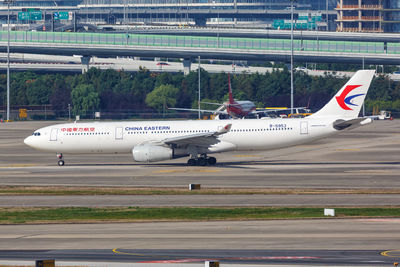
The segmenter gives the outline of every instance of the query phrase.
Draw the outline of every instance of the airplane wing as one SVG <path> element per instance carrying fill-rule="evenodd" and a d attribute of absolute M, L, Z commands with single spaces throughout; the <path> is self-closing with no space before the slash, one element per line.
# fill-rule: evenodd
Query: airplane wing
<path fill-rule="evenodd" d="M 219 103 L 205 102 L 202 101 L 199 103 L 203 104 L 216 105 L 221 106 L 222 105 L 223 107 L 223 104 Z"/>
<path fill-rule="evenodd" d="M 285 110 L 289 110 L 292 108 L 283 107 L 281 108 L 258 108 L 255 110 L 262 112 L 260 111 L 269 112 L 280 111 Z M 308 107 L 293 107 L 293 109 L 308 109 Z"/>
<path fill-rule="evenodd" d="M 370 118 L 360 117 L 362 118 L 357 118 L 349 120 L 337 120 L 334 122 L 333 123 L 333 127 L 337 130 L 351 129 L 368 124 L 372 122 L 372 119 Z"/>
<path fill-rule="evenodd" d="M 228 113 L 226 111 L 222 111 L 217 109 L 218 110 L 208 110 L 200 109 L 200 113 L 201 112 L 210 113 L 216 113 L 221 114 L 219 113 L 226 114 Z M 171 110 L 189 111 L 198 112 L 199 110 L 199 109 L 194 109 L 178 108 L 167 108 Z"/>
<path fill-rule="evenodd" d="M 170 138 L 165 139 L 161 141 L 164 144 L 170 145 L 174 145 L 180 147 L 188 145 L 192 145 L 204 147 L 208 147 L 212 145 L 216 144 L 220 142 L 218 138 L 217 137 L 230 131 L 232 124 L 228 124 L 216 131 L 212 132 L 201 133 L 182 136 Z"/>

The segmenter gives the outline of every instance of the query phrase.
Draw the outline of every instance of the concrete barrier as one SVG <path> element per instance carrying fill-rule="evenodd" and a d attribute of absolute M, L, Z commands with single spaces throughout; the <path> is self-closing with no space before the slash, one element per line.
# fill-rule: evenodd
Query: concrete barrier
<path fill-rule="evenodd" d="M 37 267 L 55 267 L 55 260 L 53 259 L 48 259 L 46 260 L 36 260 L 35 265 Z"/>
<path fill-rule="evenodd" d="M 206 261 L 205 263 L 205 267 L 219 267 L 219 262 L 217 261 Z"/>
<path fill-rule="evenodd" d="M 201 189 L 201 185 L 199 184 L 189 184 L 189 190 L 200 190 Z"/>

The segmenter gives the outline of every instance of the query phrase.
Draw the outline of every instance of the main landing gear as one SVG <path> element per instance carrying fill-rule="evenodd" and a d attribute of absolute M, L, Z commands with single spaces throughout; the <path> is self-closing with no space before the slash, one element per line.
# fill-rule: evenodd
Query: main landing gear
<path fill-rule="evenodd" d="M 202 166 L 211 165 L 215 165 L 217 161 L 215 157 L 207 157 L 207 155 L 203 155 L 197 158 L 191 158 L 187 161 L 187 165 L 190 166 Z"/>
<path fill-rule="evenodd" d="M 58 153 L 60 154 L 57 154 L 58 161 L 58 165 L 60 166 L 64 166 L 65 164 L 65 162 L 64 162 L 62 153 Z"/>

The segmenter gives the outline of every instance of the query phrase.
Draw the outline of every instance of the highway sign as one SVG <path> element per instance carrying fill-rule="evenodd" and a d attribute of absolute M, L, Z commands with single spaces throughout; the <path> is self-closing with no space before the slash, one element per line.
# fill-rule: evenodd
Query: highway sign
<path fill-rule="evenodd" d="M 18 12 L 18 20 L 42 20 L 42 12 L 40 11 L 31 11 L 27 12 Z"/>
<path fill-rule="evenodd" d="M 59 19 L 62 20 L 68 20 L 69 18 L 69 12 L 58 12 L 59 16 Z"/>
<path fill-rule="evenodd" d="M 31 11 L 30 13 L 29 11 L 30 16 L 30 20 L 42 20 L 42 12 L 40 11 Z"/>
<path fill-rule="evenodd" d="M 18 12 L 18 20 L 28 20 L 29 18 L 29 12 Z"/>
<path fill-rule="evenodd" d="M 69 18 L 69 12 L 54 12 L 53 15 L 54 20 L 68 20 Z"/>

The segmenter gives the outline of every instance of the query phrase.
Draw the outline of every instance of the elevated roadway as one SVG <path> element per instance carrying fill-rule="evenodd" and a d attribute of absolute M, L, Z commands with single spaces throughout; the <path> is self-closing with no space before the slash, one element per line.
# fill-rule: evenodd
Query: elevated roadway
<path fill-rule="evenodd" d="M 143 27 L 121 26 L 120 25 L 119 30 L 127 30 L 132 33 L 143 34 L 160 34 L 177 35 L 200 36 L 238 37 L 243 38 L 285 39 L 290 40 L 291 36 L 291 30 L 285 30 L 258 29 L 240 28 L 216 27 L 194 27 L 154 26 Z M 370 42 L 400 42 L 400 35 L 397 33 L 372 33 L 350 32 L 315 31 L 303 31 L 295 30 L 293 33 L 294 39 L 299 40 L 315 40 L 338 41 Z"/>
<path fill-rule="evenodd" d="M 216 37 L 163 35 L 137 34 L 74 33 L 57 33 L 17 31 L 11 33 L 11 53 L 31 53 L 57 55 L 75 55 L 109 57 L 123 56 L 180 58 L 188 59 L 187 62 L 199 56 L 203 59 L 218 59 L 290 62 L 290 41 L 282 39 L 244 38 Z M 317 62 L 397 65 L 400 61 L 400 43 L 395 43 L 336 41 L 303 40 L 295 40 L 294 49 L 294 60 L 300 62 Z M 0 30 L 0 52 L 5 52 L 7 45 L 7 32 Z"/>

